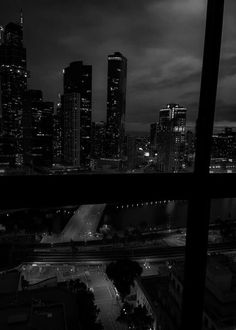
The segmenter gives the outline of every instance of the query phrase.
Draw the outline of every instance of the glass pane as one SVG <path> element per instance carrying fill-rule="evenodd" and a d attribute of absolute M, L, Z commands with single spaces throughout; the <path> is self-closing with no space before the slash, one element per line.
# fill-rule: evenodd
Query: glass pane
<path fill-rule="evenodd" d="M 203 329 L 233 328 L 236 322 L 234 310 L 235 302 L 235 229 L 236 207 L 236 198 L 230 199 L 212 200 L 212 206 L 210 226 L 208 241 L 208 254 L 207 269 L 205 287 L 204 315 L 203 316 Z"/>
<path fill-rule="evenodd" d="M 235 66 L 236 60 L 235 55 L 236 49 L 234 40 L 235 36 L 235 5 L 234 1 L 229 0 L 225 1 L 224 20 L 222 40 L 221 55 L 219 76 L 215 118 L 214 127 L 214 131 L 212 143 L 212 155 L 210 172 L 215 173 L 235 173 L 236 143 L 235 118 L 235 86 L 234 82 L 235 78 Z"/>
<path fill-rule="evenodd" d="M 40 299 L 46 303 L 61 303 L 61 299 L 65 299 L 65 292 L 76 292 L 72 282 L 79 278 L 94 295 L 95 303 L 100 310 L 98 317 L 106 329 L 123 329 L 136 322 L 141 322 L 144 318 L 153 329 L 158 326 L 162 326 L 166 316 L 166 308 L 171 308 L 174 327 L 179 319 L 178 311 L 175 307 L 175 298 L 169 290 L 182 290 L 181 285 L 173 276 L 177 263 L 183 265 L 186 227 L 186 221 L 187 201 L 161 201 L 146 201 L 134 204 L 100 204 L 71 206 L 58 208 L 36 209 L 2 210 L 0 217 L 1 267 L 5 272 L 0 279 L 0 294 L 4 289 L 10 302 L 12 298 L 12 291 L 17 292 L 18 304 L 14 308 L 19 310 L 22 302 L 31 299 Z M 113 266 L 118 264 L 121 270 L 117 279 L 112 271 L 107 270 Z M 65 304 L 74 306 L 71 296 L 67 296 Z M 127 279 L 127 274 L 131 274 L 132 269 L 136 269 L 136 275 Z M 132 322 L 125 318 L 124 307 Z M 73 311 L 71 315 L 72 319 L 76 319 L 77 312 Z M 69 317 L 66 310 L 65 318 L 67 323 Z M 138 310 L 141 320 L 136 316 Z M 163 301 L 168 304 L 163 307 Z M 13 272 L 8 270 L 14 268 Z M 123 276 L 125 280 L 121 282 Z"/>
<path fill-rule="evenodd" d="M 186 0 L 176 1 L 103 1 L 102 4 L 92 0 L 81 3 L 66 4 L 58 0 L 49 5 L 44 1 L 35 3 L 18 1 L 18 5 L 10 1 L 8 6 L 3 6 L 0 15 L 0 52 L 1 84 L 0 171 L 1 175 L 30 174 L 71 174 L 83 172 L 101 173 L 106 172 L 188 172 L 192 170 L 194 155 L 194 131 L 198 104 L 206 5 L 205 1 Z M 19 11 L 22 2 L 23 11 Z"/>

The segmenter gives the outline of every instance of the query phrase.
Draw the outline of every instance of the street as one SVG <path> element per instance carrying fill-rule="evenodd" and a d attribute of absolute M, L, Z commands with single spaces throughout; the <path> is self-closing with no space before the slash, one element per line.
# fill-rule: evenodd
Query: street
<path fill-rule="evenodd" d="M 120 313 L 121 303 L 116 294 L 115 289 L 111 281 L 107 277 L 104 271 L 104 267 L 99 265 L 94 266 L 73 264 L 59 264 L 55 265 L 39 264 L 28 264 L 22 266 L 22 274 L 30 284 L 34 284 L 52 277 L 56 276 L 58 281 L 59 282 L 77 278 L 81 279 L 93 292 L 95 297 L 95 303 L 100 310 L 99 318 L 101 321 L 105 329 L 123 330 L 128 328 L 115 321 Z"/>

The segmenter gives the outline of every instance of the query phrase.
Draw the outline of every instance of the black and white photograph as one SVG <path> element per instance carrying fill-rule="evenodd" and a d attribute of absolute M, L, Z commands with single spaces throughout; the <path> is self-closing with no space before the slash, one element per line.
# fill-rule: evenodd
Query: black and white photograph
<path fill-rule="evenodd" d="M 0 330 L 236 330 L 236 0 L 7 0 L 0 3 Z"/>

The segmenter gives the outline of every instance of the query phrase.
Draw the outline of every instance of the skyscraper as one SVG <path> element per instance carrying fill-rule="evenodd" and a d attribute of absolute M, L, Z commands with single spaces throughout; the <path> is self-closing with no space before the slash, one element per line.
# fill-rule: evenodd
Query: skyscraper
<path fill-rule="evenodd" d="M 53 116 L 53 163 L 57 164 L 61 164 L 62 160 L 63 150 L 63 117 L 61 100 L 61 96 L 60 95 L 60 100 L 57 104 L 56 111 L 54 115 Z"/>
<path fill-rule="evenodd" d="M 106 133 L 106 123 L 103 121 L 99 121 L 101 122 L 93 122 L 92 125 L 92 156 L 94 159 L 98 159 L 103 157 L 104 155 L 105 135 Z"/>
<path fill-rule="evenodd" d="M 107 92 L 107 121 L 106 144 L 106 156 L 110 158 L 123 158 L 123 150 L 125 134 L 125 123 L 126 101 L 126 88 L 127 66 L 127 60 L 120 52 L 115 52 L 114 54 L 108 56 L 108 69 Z"/>
<path fill-rule="evenodd" d="M 217 134 L 215 133 L 212 138 L 212 149 L 211 153 L 212 158 L 222 158 L 236 160 L 236 132 L 232 130 L 233 129 L 229 127 L 225 127 L 224 131 Z"/>
<path fill-rule="evenodd" d="M 184 163 L 185 147 L 186 121 L 186 115 L 187 109 L 176 104 L 168 104 L 165 108 L 161 109 L 159 113 L 159 129 L 157 133 L 157 150 L 159 162 L 161 168 L 168 172 L 176 172 L 181 171 Z"/>
<path fill-rule="evenodd" d="M 68 144 L 66 139 L 69 135 L 72 136 L 67 129 L 76 129 L 76 139 L 74 146 L 80 150 L 76 152 L 77 157 L 74 163 L 83 168 L 89 168 L 90 164 L 91 150 L 91 129 L 92 121 L 91 123 L 92 111 L 92 65 L 84 65 L 82 61 L 77 61 L 71 63 L 64 71 L 64 93 L 62 105 L 63 117 L 65 114 L 64 123 L 67 122 L 63 132 L 64 138 L 64 145 L 68 148 Z M 70 111 L 69 106 L 72 106 L 71 110 L 76 116 L 69 116 L 68 113 Z M 69 117 L 72 122 L 76 120 L 76 123 L 68 125 Z M 79 128 L 79 141 L 77 136 L 78 132 Z M 64 159 L 67 164 L 69 159 Z M 77 126 L 79 120 L 79 127 Z M 78 161 L 78 155 L 80 156 Z"/>
<path fill-rule="evenodd" d="M 81 102 L 79 93 L 66 93 L 62 96 L 63 112 L 63 156 L 64 164 L 70 166 L 81 166 L 81 113 L 80 108 Z"/>
<path fill-rule="evenodd" d="M 26 66 L 26 50 L 23 45 L 23 35 L 22 16 L 20 23 L 10 23 L 5 26 L 5 28 L 1 28 L 0 57 L 0 90 L 1 94 L 0 117 L 2 117 L 1 134 L 1 138 L 4 144 L 8 145 L 9 141 L 15 146 L 7 151 L 8 155 L 13 161 L 13 165 L 22 165 L 23 161 L 23 148 L 22 144 L 23 132 L 22 124 L 23 102 L 23 96 L 27 86 L 27 75 L 28 77 Z M 7 148 L 1 149 L 6 151 Z"/>
<path fill-rule="evenodd" d="M 53 102 L 44 102 L 43 99 L 42 92 L 39 90 L 27 90 L 24 95 L 23 127 L 23 137 L 24 163 L 27 165 L 31 165 L 36 168 L 45 167 L 51 167 L 53 158 L 53 147 L 52 143 L 53 133 Z"/>

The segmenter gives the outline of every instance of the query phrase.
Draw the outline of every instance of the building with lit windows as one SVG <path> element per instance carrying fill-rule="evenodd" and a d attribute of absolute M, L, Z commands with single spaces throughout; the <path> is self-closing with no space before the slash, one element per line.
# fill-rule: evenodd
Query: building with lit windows
<path fill-rule="evenodd" d="M 226 127 L 223 132 L 216 133 L 213 135 L 212 144 L 212 157 L 215 158 L 224 158 L 236 160 L 236 133 L 232 128 L 228 127 Z"/>
<path fill-rule="evenodd" d="M 53 163 L 56 164 L 61 164 L 62 160 L 63 150 L 63 117 L 61 101 L 57 103 L 56 111 L 53 116 Z"/>
<path fill-rule="evenodd" d="M 185 162 L 186 168 L 190 171 L 194 170 L 193 169 L 194 160 L 195 154 L 195 135 L 193 131 L 189 130 L 187 130 L 186 135 L 185 153 Z"/>
<path fill-rule="evenodd" d="M 90 168 L 91 150 L 91 146 L 92 124 L 91 120 L 92 114 L 92 65 L 84 65 L 82 61 L 71 62 L 68 67 L 63 70 L 64 76 L 64 95 L 62 98 L 62 109 L 64 126 L 63 130 L 64 156 L 64 161 L 66 165 L 72 165 L 81 166 L 81 168 Z M 67 141 L 68 138 L 73 138 L 77 139 L 74 141 Z M 74 153 L 75 159 L 72 158 Z M 71 119 L 71 123 L 67 122 Z M 68 148 L 72 148 L 70 152 Z M 76 147 L 79 150 L 75 150 Z"/>
<path fill-rule="evenodd" d="M 98 159 L 103 157 L 104 155 L 104 150 L 106 131 L 106 123 L 103 121 L 99 121 L 101 122 L 93 122 L 92 125 L 92 158 L 94 159 Z"/>
<path fill-rule="evenodd" d="M 107 99 L 107 121 L 106 144 L 106 157 L 111 158 L 123 158 L 123 151 L 125 135 L 125 123 L 126 101 L 126 88 L 127 66 L 127 60 L 120 52 L 116 52 L 108 57 Z"/>
<path fill-rule="evenodd" d="M 63 158 L 65 166 L 74 166 L 79 167 L 81 163 L 81 125 L 80 120 L 81 122 L 80 105 L 80 93 L 67 93 L 62 96 L 63 108 Z"/>
<path fill-rule="evenodd" d="M 165 108 L 161 109 L 159 113 L 159 121 L 158 130 L 156 134 L 156 145 L 158 160 L 160 167 L 166 172 L 177 172 L 182 171 L 184 166 L 184 162 L 186 138 L 186 115 L 187 109 L 176 104 L 168 104 Z"/>
<path fill-rule="evenodd" d="M 53 102 L 44 102 L 42 92 L 39 90 L 29 90 L 25 92 L 23 106 L 24 104 L 23 119 L 22 121 L 23 125 L 23 141 L 24 161 L 25 165 L 29 165 L 36 169 L 43 167 L 51 167 L 53 159 L 53 114 Z"/>
<path fill-rule="evenodd" d="M 27 88 L 27 79 L 28 75 L 26 67 L 26 50 L 23 45 L 23 22 L 22 17 L 20 23 L 10 23 L 5 26 L 0 28 L 0 85 L 1 103 L 0 108 L 1 110 L 0 117 L 2 117 L 1 134 L 1 139 L 3 144 L 7 145 L 0 149 L 8 154 L 1 154 L 0 157 L 5 159 L 9 156 L 9 164 L 18 165 L 23 165 L 23 148 L 22 144 L 23 138 L 22 117 L 23 109 L 23 96 L 24 92 Z M 13 148 L 8 149 L 7 144 L 14 145 Z"/>
<path fill-rule="evenodd" d="M 223 131 L 215 132 L 212 137 L 211 161 L 210 168 L 210 173 L 236 173 L 236 133 L 231 127 L 226 127 Z"/>
<path fill-rule="evenodd" d="M 235 317 L 236 297 L 236 266 L 235 261 L 230 257 L 223 254 L 209 257 L 208 259 L 205 294 L 202 330 L 231 330 L 235 329 L 236 315 Z M 137 300 L 137 304 L 145 305 L 148 311 L 152 316 L 154 320 L 154 329 L 168 329 L 172 330 L 179 329 L 181 321 L 181 315 L 184 275 L 184 262 L 178 262 L 173 268 L 169 275 L 156 275 L 143 277 L 136 280 L 135 285 Z M 193 301 L 193 309 L 194 307 L 194 299 Z"/>

